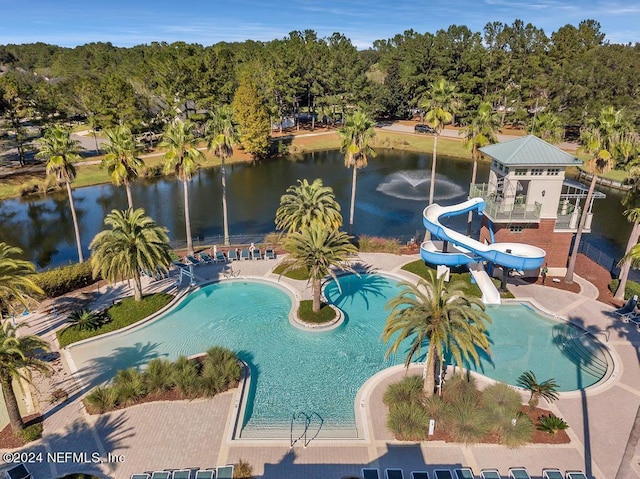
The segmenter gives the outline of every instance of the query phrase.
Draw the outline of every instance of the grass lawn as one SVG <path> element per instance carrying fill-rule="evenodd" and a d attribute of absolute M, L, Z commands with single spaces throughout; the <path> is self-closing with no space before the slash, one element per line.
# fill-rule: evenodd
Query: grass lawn
<path fill-rule="evenodd" d="M 273 271 L 274 274 L 282 275 L 291 279 L 298 280 L 309 280 L 309 273 L 306 269 L 300 268 L 292 269 L 282 274 L 285 269 L 285 265 L 279 264 Z"/>
<path fill-rule="evenodd" d="M 320 312 L 316 313 L 312 312 L 313 300 L 304 300 L 300 302 L 300 306 L 298 312 L 298 316 L 303 322 L 315 324 L 322 324 L 327 323 L 335 319 L 336 315 L 335 310 L 326 304 L 321 304 Z"/>
<path fill-rule="evenodd" d="M 112 319 L 95 330 L 81 331 L 72 326 L 57 331 L 56 334 L 61 348 L 75 342 L 109 332 L 124 328 L 141 320 L 156 312 L 165 306 L 173 299 L 172 295 L 161 293 L 144 296 L 142 300 L 137 303 L 133 297 L 126 298 L 121 302 L 112 306 L 106 310 L 106 315 Z"/>

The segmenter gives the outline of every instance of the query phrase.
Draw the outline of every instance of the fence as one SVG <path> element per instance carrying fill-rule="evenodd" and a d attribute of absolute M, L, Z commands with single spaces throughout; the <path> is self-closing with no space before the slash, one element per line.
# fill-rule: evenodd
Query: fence
<path fill-rule="evenodd" d="M 579 246 L 578 251 L 605 268 L 610 272 L 613 278 L 617 278 L 620 272 L 620 269 L 618 265 L 620 258 L 615 258 L 605 252 L 596 246 L 585 241 L 582 241 Z M 640 276 L 637 271 L 631 270 L 629 276 L 633 276 L 637 277 Z"/>

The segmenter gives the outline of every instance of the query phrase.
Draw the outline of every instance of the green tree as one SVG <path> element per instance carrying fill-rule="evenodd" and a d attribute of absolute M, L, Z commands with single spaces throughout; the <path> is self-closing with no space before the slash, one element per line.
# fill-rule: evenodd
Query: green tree
<path fill-rule="evenodd" d="M 430 88 L 425 97 L 421 102 L 420 107 L 426 111 L 425 120 L 435 131 L 434 138 L 433 155 L 431 174 L 431 180 L 429 198 L 429 204 L 433 204 L 436 178 L 437 144 L 438 137 L 445 126 L 453 121 L 453 116 L 457 108 L 457 99 L 456 86 L 446 80 L 446 79 L 442 78 L 430 85 Z"/>
<path fill-rule="evenodd" d="M 288 234 L 283 241 L 283 246 L 290 256 L 282 262 L 285 266 L 283 272 L 295 269 L 306 269 L 310 274 L 310 280 L 312 285 L 313 303 L 312 310 L 317 313 L 320 309 L 321 280 L 328 275 L 337 280 L 333 267 L 349 271 L 353 271 L 348 261 L 350 255 L 357 253 L 357 248 L 350 242 L 352 237 L 341 231 L 330 229 L 318 222 L 314 222 L 309 227 Z"/>
<path fill-rule="evenodd" d="M 106 153 L 101 163 L 101 167 L 106 167 L 113 181 L 117 186 L 124 185 L 126 191 L 128 204 L 129 208 L 133 208 L 133 204 L 131 192 L 131 185 L 138 176 L 138 170 L 145 164 L 138 156 L 139 150 L 130 129 L 125 126 L 116 126 L 115 128 L 106 130 L 105 132 L 108 138 L 109 142 L 104 146 Z"/>
<path fill-rule="evenodd" d="M 58 182 L 66 185 L 73 222 L 77 247 L 79 262 L 83 262 L 84 260 L 76 211 L 71 188 L 71 183 L 77 174 L 73 163 L 80 159 L 79 150 L 79 143 L 71 138 L 70 130 L 57 126 L 47 130 L 41 140 L 41 148 L 35 157 L 47 159 L 46 170 L 47 174 L 54 173 Z"/>
<path fill-rule="evenodd" d="M 345 167 L 353 169 L 352 182 L 349 225 L 353 228 L 357 175 L 357 170 L 367 166 L 368 157 L 375 157 L 376 153 L 372 146 L 373 139 L 375 138 L 374 121 L 367 116 L 367 114 L 359 111 L 348 117 L 346 123 L 339 131 L 341 139 L 341 150 L 345 155 Z"/>
<path fill-rule="evenodd" d="M 17 150 L 19 163 L 21 167 L 26 165 L 26 154 L 30 147 L 30 143 L 31 139 L 27 133 L 23 123 L 34 116 L 34 109 L 32 103 L 33 89 L 27 80 L 26 75 L 11 71 L 0 76 L 0 116 L 7 116 L 12 129 L 14 133 L 14 143 Z"/>
<path fill-rule="evenodd" d="M 280 205 L 276 212 L 275 219 L 276 228 L 290 232 L 299 231 L 309 227 L 316 222 L 329 229 L 336 230 L 340 228 L 343 220 L 340 211 L 340 205 L 336 202 L 332 187 L 324 186 L 321 179 L 316 179 L 310 184 L 307 179 L 298 180 L 298 185 L 290 186 L 280 200 Z"/>
<path fill-rule="evenodd" d="M 633 247 L 638 244 L 640 237 L 640 167 L 636 166 L 629 170 L 628 179 L 633 186 L 625 195 L 622 200 L 622 204 L 626 207 L 624 214 L 629 222 L 633 224 L 632 230 L 629 236 L 625 252 L 627 256 Z M 626 256 L 620 262 L 619 284 L 613 297 L 618 300 L 624 300 L 628 276 L 632 261 Z"/>
<path fill-rule="evenodd" d="M 233 155 L 233 145 L 240 139 L 233 118 L 233 112 L 230 106 L 224 105 L 216 108 L 211 119 L 207 124 L 205 128 L 205 135 L 207 139 L 209 151 L 213 150 L 215 155 L 221 159 L 221 171 L 222 193 L 224 240 L 224 245 L 229 245 L 229 237 L 228 218 L 226 188 L 226 170 L 225 168 L 226 160 Z"/>
<path fill-rule="evenodd" d="M 231 106 L 233 111 L 234 116 L 237 120 L 239 125 L 240 140 L 245 150 L 252 155 L 254 159 L 263 157 L 267 155 L 269 147 L 269 142 L 270 126 L 268 114 L 260 91 L 256 82 L 252 77 L 250 72 L 246 71 L 240 75 L 239 84 L 237 89 Z"/>
<path fill-rule="evenodd" d="M 34 283 L 29 276 L 36 271 L 34 264 L 28 261 L 14 258 L 22 253 L 21 248 L 13 247 L 3 242 L 0 242 L 0 322 L 3 318 L 3 311 L 9 311 L 13 308 L 13 303 L 17 302 L 26 308 L 31 301 L 36 302 L 31 293 L 44 294 L 41 288 Z M 17 313 L 14 308 L 13 312 Z"/>
<path fill-rule="evenodd" d="M 140 208 L 135 210 L 129 209 L 121 211 L 114 210 L 105 217 L 104 223 L 112 229 L 99 232 L 93 239 L 90 245 L 92 252 L 91 260 L 94 278 L 100 276 L 112 283 L 123 280 L 133 279 L 135 300 L 139 302 L 142 298 L 141 271 L 154 273 L 158 268 L 167 272 L 171 262 L 169 240 L 165 229 L 157 224 L 153 219 L 145 215 L 144 209 Z"/>
<path fill-rule="evenodd" d="M 27 323 L 21 323 L 15 326 L 6 320 L 0 328 L 0 382 L 11 428 L 14 433 L 18 433 L 23 430 L 25 426 L 20 413 L 16 396 L 13 387 L 13 381 L 24 380 L 31 383 L 31 370 L 46 373 L 50 371 L 50 366 L 36 356 L 39 352 L 48 350 L 48 343 L 37 336 L 31 335 L 17 335 L 17 331 Z"/>
<path fill-rule="evenodd" d="M 546 112 L 535 116 L 533 122 L 532 129 L 532 134 L 550 143 L 556 144 L 563 140 L 564 136 L 564 126 L 560 118 L 552 112 Z"/>
<path fill-rule="evenodd" d="M 527 371 L 520 375 L 517 380 L 519 386 L 531 392 L 529 403 L 529 406 L 534 410 L 538 405 L 541 397 L 550 402 L 558 399 L 557 388 L 558 390 L 558 385 L 553 378 L 540 382 L 539 383 L 533 371 Z"/>
<path fill-rule="evenodd" d="M 174 173 L 183 184 L 184 204 L 186 235 L 188 253 L 193 255 L 193 244 L 192 240 L 189 207 L 188 184 L 197 168 L 197 161 L 204 159 L 203 153 L 196 148 L 196 138 L 193 132 L 193 125 L 189 122 L 184 122 L 180 119 L 176 119 L 168 124 L 159 147 L 167 150 L 164 156 L 164 166 L 165 174 Z"/>
<path fill-rule="evenodd" d="M 396 353 L 406 339 L 411 340 L 405 360 L 405 366 L 409 365 L 413 358 L 420 353 L 425 341 L 429 343 L 426 357 L 424 373 L 424 390 L 427 397 L 433 396 L 435 388 L 436 364 L 448 352 L 459 366 L 466 360 L 479 361 L 478 348 L 489 352 L 489 341 L 486 333 L 487 323 L 491 322 L 490 317 L 484 312 L 485 308 L 480 300 L 465 294 L 465 283 L 457 282 L 447 285 L 443 275 L 438 278 L 435 271 L 430 270 L 426 280 L 420 280 L 415 284 L 402 281 L 403 290 L 385 306 L 390 310 L 382 335 L 383 341 L 392 343 L 387 351 L 387 356 Z"/>
<path fill-rule="evenodd" d="M 565 282 L 572 284 L 579 246 L 582 235 L 588 214 L 588 210 L 595 188 L 598 175 L 605 173 L 611 169 L 613 162 L 612 156 L 609 151 L 603 148 L 603 138 L 598 130 L 591 130 L 583 137 L 586 141 L 585 150 L 595 155 L 586 163 L 586 169 L 592 176 L 592 178 L 578 226 L 565 278 Z"/>

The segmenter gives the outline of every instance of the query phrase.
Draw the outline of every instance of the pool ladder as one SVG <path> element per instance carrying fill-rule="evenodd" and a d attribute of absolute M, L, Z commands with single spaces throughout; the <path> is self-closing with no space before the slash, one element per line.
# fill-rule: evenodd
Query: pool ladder
<path fill-rule="evenodd" d="M 303 411 L 295 413 L 295 411 L 292 416 L 290 428 L 290 447 L 292 448 L 299 440 L 304 438 L 304 447 L 306 448 L 310 442 L 318 436 L 323 424 L 323 419 L 316 411 L 309 414 Z M 293 434 L 294 423 L 297 423 L 301 418 L 304 419 L 304 430 L 295 440 Z M 319 421 L 319 425 L 312 437 L 308 437 L 309 426 L 310 426 L 314 417 L 317 417 Z"/>

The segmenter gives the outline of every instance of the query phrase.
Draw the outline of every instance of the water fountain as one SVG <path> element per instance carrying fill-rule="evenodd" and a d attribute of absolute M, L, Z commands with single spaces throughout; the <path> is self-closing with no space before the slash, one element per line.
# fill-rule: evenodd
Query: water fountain
<path fill-rule="evenodd" d="M 402 170 L 388 175 L 377 187 L 377 191 L 392 197 L 408 200 L 419 201 L 423 202 L 428 200 L 429 194 L 429 187 L 431 179 L 430 172 L 426 170 Z M 436 186 L 434 198 L 436 202 L 440 201 L 453 199 L 459 197 L 465 193 L 464 189 L 444 175 L 436 174 Z"/>

